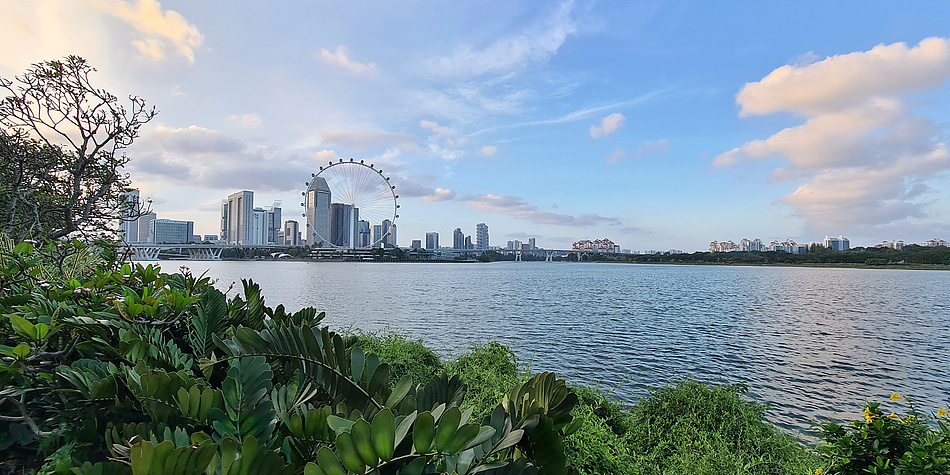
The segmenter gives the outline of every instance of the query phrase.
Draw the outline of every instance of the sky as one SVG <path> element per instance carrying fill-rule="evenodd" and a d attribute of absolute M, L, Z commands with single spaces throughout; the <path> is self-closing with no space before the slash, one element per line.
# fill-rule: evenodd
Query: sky
<path fill-rule="evenodd" d="M 705 250 L 712 240 L 762 239 L 808 243 L 843 234 L 857 247 L 897 239 L 910 243 L 950 237 L 950 154 L 946 147 L 950 112 L 950 3 L 934 1 L 542 1 L 440 1 L 316 2 L 308 1 L 0 0 L 0 77 L 11 78 L 37 62 L 79 54 L 97 69 L 92 83 L 122 97 L 138 95 L 160 111 L 128 150 L 132 183 L 151 199 L 158 218 L 194 220 L 196 234 L 218 234 L 221 201 L 238 190 L 254 190 L 257 207 L 281 200 L 284 218 L 303 222 L 300 194 L 320 164 L 353 157 L 384 169 L 399 194 L 398 244 L 405 246 L 433 231 L 449 244 L 455 227 L 474 236 L 476 223 L 488 223 L 492 246 L 536 236 L 539 247 L 564 248 L 576 240 L 607 238 L 631 250 Z"/>

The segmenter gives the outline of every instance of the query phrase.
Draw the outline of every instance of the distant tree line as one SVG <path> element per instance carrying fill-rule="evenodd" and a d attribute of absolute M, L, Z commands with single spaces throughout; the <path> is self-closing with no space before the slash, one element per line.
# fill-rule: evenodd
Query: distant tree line
<path fill-rule="evenodd" d="M 942 246 L 938 247 L 929 247 L 914 245 L 905 246 L 902 251 L 888 248 L 860 247 L 844 251 L 837 251 L 818 245 L 813 245 L 806 254 L 797 255 L 779 251 L 749 252 L 697 252 L 689 254 L 614 254 L 606 253 L 589 255 L 583 260 L 598 261 L 651 263 L 695 263 L 718 264 L 791 264 L 861 264 L 870 265 L 915 264 L 927 264 L 950 265 L 950 248 Z"/>

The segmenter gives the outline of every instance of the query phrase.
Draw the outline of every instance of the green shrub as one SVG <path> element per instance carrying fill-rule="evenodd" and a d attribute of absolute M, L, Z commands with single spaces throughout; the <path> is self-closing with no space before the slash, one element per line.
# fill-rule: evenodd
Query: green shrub
<path fill-rule="evenodd" d="M 625 436 L 634 421 L 628 410 L 621 404 L 610 400 L 605 393 L 598 389 L 576 386 L 572 390 L 579 396 L 579 404 L 575 408 L 574 415 L 584 419 L 584 423 L 579 430 L 565 440 L 565 452 L 574 467 L 583 475 L 604 475 L 633 473 L 633 458 Z"/>
<path fill-rule="evenodd" d="M 893 412 L 887 415 L 881 410 L 881 403 L 867 403 L 863 420 L 856 420 L 841 425 L 828 420 L 817 425 L 823 443 L 818 447 L 824 466 L 820 473 L 829 474 L 847 474 L 854 473 L 934 475 L 939 474 L 950 474 L 950 418 L 942 407 L 933 418 L 937 428 L 926 425 L 926 417 L 918 413 L 911 403 L 909 413 L 901 416 Z M 895 392 L 891 399 L 896 402 L 903 398 Z"/>
<path fill-rule="evenodd" d="M 474 407 L 473 420 L 479 420 L 490 412 L 501 400 L 504 395 L 516 385 L 527 380 L 528 373 L 522 370 L 513 351 L 500 343 L 494 342 L 473 345 L 470 351 L 461 355 L 451 364 L 447 368 L 447 372 L 451 375 L 457 375 L 468 384 L 468 392 L 465 407 Z"/>
<path fill-rule="evenodd" d="M 409 375 L 415 383 L 424 382 L 443 371 L 444 366 L 439 356 L 423 345 L 422 340 L 412 340 L 406 335 L 396 333 L 372 332 L 357 331 L 355 335 L 357 339 L 356 346 L 362 348 L 364 352 L 377 355 L 381 362 L 388 364 L 390 368 L 390 379 L 394 383 L 405 375 Z"/>
<path fill-rule="evenodd" d="M 807 474 L 817 465 L 815 460 L 797 440 L 778 432 L 776 428 L 764 420 L 765 405 L 743 399 L 747 389 L 743 386 L 712 386 L 688 379 L 654 392 L 630 410 L 634 420 L 627 438 L 639 473 L 691 474 L 761 473 L 766 474 Z"/>

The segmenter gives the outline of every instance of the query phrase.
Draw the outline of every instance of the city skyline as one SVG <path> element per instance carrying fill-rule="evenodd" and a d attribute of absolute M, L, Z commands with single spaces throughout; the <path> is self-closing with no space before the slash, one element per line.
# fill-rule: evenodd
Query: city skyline
<path fill-rule="evenodd" d="M 540 246 L 565 249 L 577 240 L 608 237 L 626 249 L 705 249 L 714 236 L 759 235 L 764 240 L 809 242 L 826 235 L 847 235 L 856 248 L 896 239 L 913 244 L 950 236 L 950 156 L 944 143 L 950 121 L 950 41 L 944 32 L 950 5 L 924 4 L 800 2 L 792 5 L 653 0 L 634 4 L 589 1 L 389 4 L 368 11 L 356 5 L 230 3 L 227 7 L 185 1 L 123 0 L 61 2 L 0 0 L 0 75 L 18 75 L 32 63 L 78 54 L 98 69 L 92 83 L 119 96 L 139 95 L 160 111 L 129 150 L 132 183 L 165 219 L 194 221 L 196 234 L 217 234 L 221 198 L 239 190 L 254 190 L 260 203 L 283 201 L 283 214 L 305 226 L 299 201 L 312 172 L 338 158 L 366 160 L 391 173 L 402 206 L 397 224 L 407 240 L 434 230 L 447 235 L 460 226 L 468 236 L 474 223 L 490 223 L 494 245 L 535 236 Z"/>

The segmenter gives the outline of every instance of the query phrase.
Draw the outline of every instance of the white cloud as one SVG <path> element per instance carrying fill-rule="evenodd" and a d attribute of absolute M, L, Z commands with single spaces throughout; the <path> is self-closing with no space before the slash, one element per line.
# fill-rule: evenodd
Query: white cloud
<path fill-rule="evenodd" d="M 372 73 L 376 71 L 376 67 L 375 63 L 362 63 L 351 60 L 347 55 L 343 46 L 338 46 L 335 52 L 331 52 L 326 49 L 322 48 L 319 54 L 314 54 L 315 59 L 320 60 L 327 64 L 343 68 L 353 74 L 359 74 Z"/>
<path fill-rule="evenodd" d="M 132 43 L 146 59 L 157 61 L 165 59 L 167 49 L 172 49 L 193 64 L 195 60 L 194 50 L 202 45 L 204 38 L 196 26 L 188 22 L 186 18 L 174 10 L 163 10 L 159 2 L 152 0 L 137 0 L 134 5 L 130 2 L 119 0 L 87 0 L 93 8 L 126 21 L 141 34 L 142 38 L 132 40 Z"/>
<path fill-rule="evenodd" d="M 650 141 L 639 147 L 634 154 L 634 158 L 638 159 L 643 158 L 648 155 L 668 152 L 671 148 L 671 141 L 665 139 L 654 141 Z"/>
<path fill-rule="evenodd" d="M 426 129 L 430 130 L 436 134 L 449 136 L 450 135 L 454 135 L 454 131 L 449 127 L 441 126 L 435 122 L 424 119 L 420 121 L 420 127 Z"/>
<path fill-rule="evenodd" d="M 451 200 L 455 198 L 456 193 L 450 189 L 436 188 L 431 194 L 421 197 L 421 200 L 425 202 L 434 202 Z"/>
<path fill-rule="evenodd" d="M 487 145 L 482 147 L 481 148 L 481 153 L 487 156 L 494 156 L 497 152 L 498 150 L 496 146 Z"/>
<path fill-rule="evenodd" d="M 950 38 L 927 38 L 912 48 L 903 43 L 877 46 L 868 51 L 835 56 L 804 66 L 787 65 L 776 69 L 760 81 L 746 84 L 738 93 L 737 100 L 742 117 L 785 111 L 810 116 L 862 105 L 875 98 L 893 96 L 938 88 L 950 75 Z"/>
<path fill-rule="evenodd" d="M 903 96 L 939 88 L 950 76 L 950 40 L 930 37 L 912 48 L 902 43 L 877 46 L 868 51 L 835 56 L 803 66 L 781 66 L 758 82 L 746 84 L 737 96 L 741 116 L 787 112 L 806 117 L 804 124 L 784 129 L 765 139 L 754 140 L 716 156 L 712 164 L 718 167 L 735 166 L 751 160 L 782 159 L 787 165 L 774 168 L 769 181 L 797 184 L 796 190 L 777 200 L 792 207 L 810 228 L 827 232 L 844 227 L 877 227 L 926 218 L 929 203 L 920 200 L 928 189 L 926 182 L 950 167 L 950 160 L 940 127 L 928 118 L 916 115 Z"/>
<path fill-rule="evenodd" d="M 622 129 L 625 125 L 626 117 L 619 113 L 614 113 L 607 116 L 602 119 L 599 126 L 591 126 L 589 130 L 590 136 L 595 139 L 608 136 L 617 130 Z"/>
<path fill-rule="evenodd" d="M 326 149 L 317 152 L 311 155 L 312 159 L 322 164 L 324 162 L 332 162 L 336 161 L 340 158 L 335 151 Z"/>
<path fill-rule="evenodd" d="M 428 64 L 430 72 L 441 75 L 454 76 L 476 76 L 488 73 L 504 73 L 519 69 L 531 64 L 541 63 L 555 55 L 568 36 L 576 32 L 576 28 L 570 15 L 574 2 L 564 2 L 555 9 L 549 17 L 515 34 L 498 38 L 486 47 L 478 48 L 467 45 L 460 47 L 455 54 L 430 60 Z"/>
<path fill-rule="evenodd" d="M 227 123 L 233 127 L 251 129 L 259 128 L 262 124 L 262 119 L 255 113 L 248 113 L 250 114 L 238 115 L 232 115 L 227 118 Z"/>

